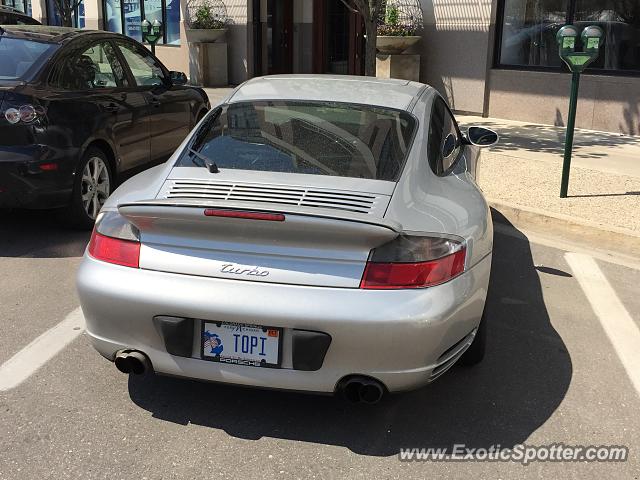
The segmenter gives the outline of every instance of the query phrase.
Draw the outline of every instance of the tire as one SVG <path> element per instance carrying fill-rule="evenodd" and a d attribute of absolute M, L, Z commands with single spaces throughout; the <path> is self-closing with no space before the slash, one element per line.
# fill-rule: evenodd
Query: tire
<path fill-rule="evenodd" d="M 101 149 L 90 147 L 85 153 L 80 163 L 74 183 L 71 202 L 68 208 L 69 220 L 74 227 L 88 230 L 92 229 L 97 215 L 105 202 L 113 190 L 114 183 L 110 165 L 106 155 Z"/>
<path fill-rule="evenodd" d="M 486 307 L 485 309 L 473 342 L 460 358 L 458 364 L 466 366 L 471 366 L 479 364 L 484 358 L 486 349 L 487 325 L 487 321 L 485 317 Z"/>

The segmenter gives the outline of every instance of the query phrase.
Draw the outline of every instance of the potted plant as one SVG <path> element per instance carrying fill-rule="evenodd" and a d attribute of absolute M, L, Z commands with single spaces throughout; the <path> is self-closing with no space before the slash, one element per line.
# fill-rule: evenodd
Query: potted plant
<path fill-rule="evenodd" d="M 202 0 L 193 0 L 188 3 L 188 18 L 186 32 L 188 41 L 194 43 L 211 43 L 224 37 L 226 33 L 229 20 L 226 14 L 226 9 L 224 5 L 221 1 Z"/>
<path fill-rule="evenodd" d="M 413 16 L 402 15 L 397 5 L 387 5 L 384 23 L 379 24 L 377 28 L 377 33 L 376 48 L 380 54 L 401 54 L 411 46 L 418 42 L 422 38 L 418 34 L 422 27 L 419 23 Z"/>

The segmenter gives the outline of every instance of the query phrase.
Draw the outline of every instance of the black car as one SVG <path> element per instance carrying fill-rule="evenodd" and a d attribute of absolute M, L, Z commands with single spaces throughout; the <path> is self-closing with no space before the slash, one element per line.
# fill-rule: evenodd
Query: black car
<path fill-rule="evenodd" d="M 210 107 L 206 94 L 202 89 L 185 85 L 187 77 L 182 73 L 169 71 L 141 44 L 127 37 L 107 32 L 43 26 L 2 26 L 0 30 L 0 207 L 49 208 L 67 207 L 73 223 L 89 228 L 123 172 L 145 167 L 168 158 Z"/>
<path fill-rule="evenodd" d="M 40 25 L 40 22 L 14 8 L 0 5 L 0 25 Z"/>

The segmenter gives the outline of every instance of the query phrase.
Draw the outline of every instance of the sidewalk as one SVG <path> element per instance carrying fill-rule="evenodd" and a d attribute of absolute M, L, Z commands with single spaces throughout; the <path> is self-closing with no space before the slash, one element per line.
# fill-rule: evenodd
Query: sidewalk
<path fill-rule="evenodd" d="M 565 129 L 560 127 L 469 116 L 458 116 L 462 130 L 471 125 L 485 126 L 498 132 L 501 138 L 499 144 L 482 152 L 477 181 L 491 202 L 517 208 L 523 208 L 539 214 L 547 214 L 612 231 L 640 237 L 640 137 L 621 136 L 617 134 L 576 129 L 568 198 L 559 199 Z"/>

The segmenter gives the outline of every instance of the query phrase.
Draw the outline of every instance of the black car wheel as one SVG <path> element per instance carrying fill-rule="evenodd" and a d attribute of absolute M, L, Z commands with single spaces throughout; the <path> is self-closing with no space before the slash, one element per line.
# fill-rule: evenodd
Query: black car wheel
<path fill-rule="evenodd" d="M 462 365 L 471 366 L 475 365 L 481 362 L 485 356 L 487 329 L 486 310 L 486 306 L 480 323 L 472 344 L 459 359 L 459 363 Z"/>
<path fill-rule="evenodd" d="M 102 150 L 95 148 L 89 148 L 81 161 L 74 183 L 72 199 L 70 206 L 70 219 L 77 227 L 88 229 L 92 228 L 98 213 L 112 192 L 113 180 L 111 170 L 106 156 Z"/>

